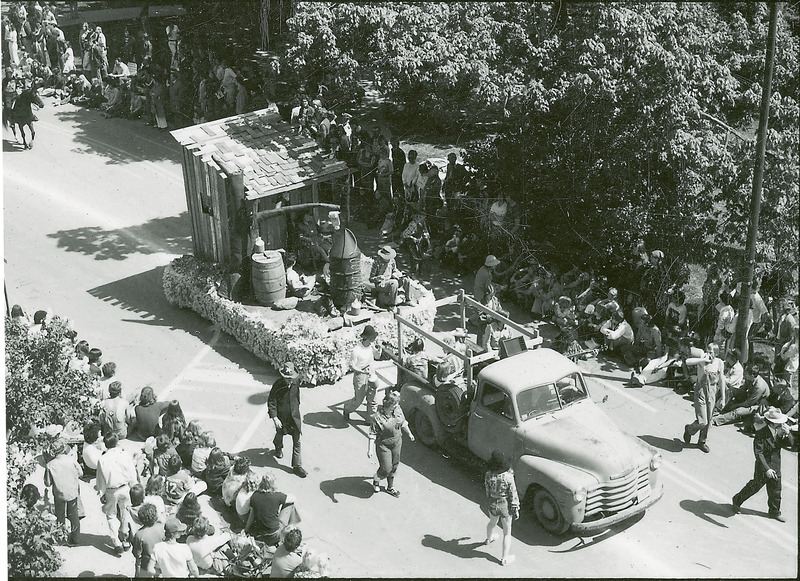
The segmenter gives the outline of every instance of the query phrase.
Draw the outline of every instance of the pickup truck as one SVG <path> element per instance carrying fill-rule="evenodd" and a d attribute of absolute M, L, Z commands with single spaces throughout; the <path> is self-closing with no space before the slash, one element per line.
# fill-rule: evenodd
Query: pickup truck
<path fill-rule="evenodd" d="M 403 352 L 388 352 L 406 380 L 401 387 L 401 406 L 416 437 L 426 446 L 438 445 L 446 449 L 455 445 L 468 448 L 470 454 L 487 461 L 495 450 L 503 452 L 511 461 L 523 508 L 531 513 L 548 533 L 558 535 L 570 530 L 579 535 L 590 535 L 642 512 L 659 500 L 663 493 L 658 471 L 662 458 L 659 452 L 640 440 L 620 430 L 592 399 L 578 364 L 558 352 L 540 346 L 539 335 L 462 295 L 440 300 L 437 304 L 461 303 L 463 322 L 465 307 L 469 306 L 501 320 L 519 332 L 522 339 L 534 349 L 526 349 L 521 341 L 515 341 L 519 348 L 500 353 L 484 353 L 473 357 L 472 349 L 456 349 L 395 313 L 398 330 L 398 345 L 403 345 L 403 331 L 411 332 L 463 360 L 466 381 L 435 386 L 432 380 L 403 366 Z"/>

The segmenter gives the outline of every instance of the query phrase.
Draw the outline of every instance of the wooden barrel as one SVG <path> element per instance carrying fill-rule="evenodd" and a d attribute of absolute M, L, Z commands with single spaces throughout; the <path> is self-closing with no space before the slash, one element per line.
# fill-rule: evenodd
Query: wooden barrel
<path fill-rule="evenodd" d="M 254 294 L 257 301 L 264 306 L 271 306 L 278 300 L 284 299 L 286 295 L 286 279 L 282 256 L 279 252 L 268 251 L 258 254 L 254 254 L 251 258 L 251 275 Z"/>

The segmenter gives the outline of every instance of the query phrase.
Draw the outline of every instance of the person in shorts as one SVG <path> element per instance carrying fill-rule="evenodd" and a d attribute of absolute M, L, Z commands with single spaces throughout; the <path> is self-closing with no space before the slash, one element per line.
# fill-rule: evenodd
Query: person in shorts
<path fill-rule="evenodd" d="M 488 545 L 497 539 L 494 529 L 499 524 L 503 531 L 503 539 L 501 565 L 511 564 L 515 558 L 510 552 L 512 520 L 518 520 L 520 504 L 513 473 L 508 459 L 500 452 L 494 451 L 487 465 L 487 471 L 485 475 L 485 487 L 488 500 L 488 512 L 490 519 L 487 525 L 487 532 L 484 544 Z"/>

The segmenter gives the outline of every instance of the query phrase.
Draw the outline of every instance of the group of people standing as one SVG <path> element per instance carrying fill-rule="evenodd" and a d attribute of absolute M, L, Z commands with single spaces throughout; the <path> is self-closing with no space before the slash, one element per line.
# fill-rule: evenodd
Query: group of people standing
<path fill-rule="evenodd" d="M 264 554 L 273 562 L 269 570 L 272 577 L 304 576 L 317 577 L 330 575 L 329 557 L 302 544 L 302 532 L 295 526 L 301 521 L 293 497 L 278 490 L 273 472 L 253 470 L 248 457 L 230 454 L 218 447 L 213 433 L 203 427 L 198 420 L 187 421 L 178 400 L 158 401 L 152 387 L 146 386 L 126 399 L 115 362 L 102 362 L 103 352 L 73 334 L 68 369 L 91 378 L 94 396 L 85 404 L 94 411 L 83 427 L 71 422 L 46 428 L 49 444 L 43 453 L 45 487 L 52 490 L 52 505 L 33 482 L 26 484 L 21 493 L 26 506 L 52 515 L 53 520 L 68 526 L 68 545 L 81 545 L 81 520 L 85 513 L 81 491 L 81 480 L 94 483 L 108 527 L 109 543 L 118 558 L 131 549 L 135 558 L 135 576 L 183 577 L 200 574 L 224 575 L 229 572 L 237 536 L 229 531 L 237 527 L 263 545 Z M 298 375 L 290 362 L 280 370 L 281 378 L 272 387 L 267 405 L 276 427 L 276 457 L 281 458 L 284 433 L 294 437 L 292 466 L 299 477 L 307 475 L 300 464 Z M 11 320 L 27 327 L 27 338 L 33 342 L 49 332 L 47 311 L 36 311 L 31 321 L 19 305 L 11 307 Z M 223 514 L 231 526 L 226 525 L 209 505 L 204 509 L 198 498 L 204 495 L 218 499 L 224 507 Z"/>

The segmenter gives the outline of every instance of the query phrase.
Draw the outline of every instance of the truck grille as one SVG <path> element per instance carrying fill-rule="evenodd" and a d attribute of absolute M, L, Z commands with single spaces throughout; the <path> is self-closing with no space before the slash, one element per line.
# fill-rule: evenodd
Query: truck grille
<path fill-rule="evenodd" d="M 593 489 L 587 491 L 587 495 L 585 507 L 585 518 L 600 513 L 616 513 L 627 508 L 648 497 L 650 493 L 649 486 L 649 470 L 647 465 L 631 471 L 629 474 L 599 485 Z"/>

